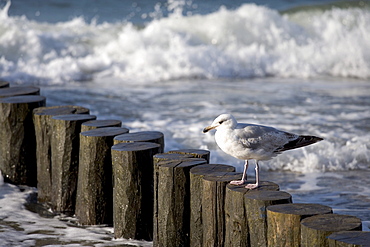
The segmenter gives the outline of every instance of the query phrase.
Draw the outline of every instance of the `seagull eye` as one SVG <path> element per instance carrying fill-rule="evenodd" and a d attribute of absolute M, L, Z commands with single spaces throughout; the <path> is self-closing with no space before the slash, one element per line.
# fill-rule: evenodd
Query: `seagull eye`
<path fill-rule="evenodd" d="M 224 121 L 225 120 L 222 120 L 218 123 L 221 125 Z"/>

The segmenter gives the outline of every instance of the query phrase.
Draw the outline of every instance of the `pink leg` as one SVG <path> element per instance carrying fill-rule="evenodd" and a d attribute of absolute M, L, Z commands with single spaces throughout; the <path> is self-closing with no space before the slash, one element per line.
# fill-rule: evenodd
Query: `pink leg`
<path fill-rule="evenodd" d="M 254 184 L 249 184 L 245 186 L 245 188 L 252 189 L 258 188 L 259 184 L 259 167 L 257 159 L 256 161 L 256 165 L 255 169 L 256 177 L 256 183 Z"/>
<path fill-rule="evenodd" d="M 243 173 L 242 178 L 241 180 L 231 181 L 230 184 L 237 185 L 242 185 L 246 183 L 247 179 L 247 174 L 248 164 L 248 160 L 245 161 L 244 169 Z"/>

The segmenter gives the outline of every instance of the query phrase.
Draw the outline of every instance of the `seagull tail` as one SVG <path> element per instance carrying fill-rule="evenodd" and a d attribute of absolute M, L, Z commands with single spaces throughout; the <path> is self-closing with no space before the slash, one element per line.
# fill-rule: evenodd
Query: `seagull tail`
<path fill-rule="evenodd" d="M 298 138 L 289 142 L 274 152 L 280 152 L 284 151 L 298 148 L 313 144 L 320 141 L 324 140 L 323 138 L 312 136 L 300 135 L 302 136 L 298 136 Z"/>

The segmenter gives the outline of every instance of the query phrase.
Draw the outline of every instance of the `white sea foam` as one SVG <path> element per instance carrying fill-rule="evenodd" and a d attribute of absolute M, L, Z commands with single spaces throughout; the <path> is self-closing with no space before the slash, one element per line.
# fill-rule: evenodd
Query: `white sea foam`
<path fill-rule="evenodd" d="M 215 12 L 205 15 L 184 16 L 178 11 L 174 14 L 150 21 L 142 29 L 129 22 L 106 23 L 98 24 L 96 22 L 86 23 L 81 16 L 70 21 L 52 24 L 33 21 L 23 16 L 8 16 L 9 2 L 0 12 L 0 77 L 13 81 L 24 82 L 39 82 L 49 84 L 89 80 L 93 78 L 116 77 L 129 81 L 139 81 L 151 83 L 156 81 L 180 78 L 261 77 L 269 76 L 288 77 L 307 77 L 328 76 L 370 78 L 370 29 L 370 10 L 357 8 L 341 9 L 334 8 L 324 11 L 313 11 L 305 10 L 283 15 L 274 10 L 253 4 L 245 4 L 234 10 L 222 8 Z"/>

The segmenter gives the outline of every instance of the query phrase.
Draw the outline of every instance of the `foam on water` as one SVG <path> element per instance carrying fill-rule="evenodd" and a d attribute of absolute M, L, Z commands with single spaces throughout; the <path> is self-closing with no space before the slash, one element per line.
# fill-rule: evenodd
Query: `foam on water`
<path fill-rule="evenodd" d="M 366 8 L 348 8 L 344 9 L 334 8 L 323 11 L 302 10 L 289 14 L 281 14 L 275 10 L 253 4 L 245 4 L 234 10 L 230 10 L 222 7 L 217 11 L 209 14 L 201 15 L 184 16 L 173 7 L 174 14 L 152 20 L 140 28 L 132 23 L 125 21 L 113 23 L 98 23 L 94 21 L 87 23 L 81 16 L 70 21 L 55 23 L 46 23 L 29 20 L 24 16 L 8 16 L 9 2 L 0 12 L 0 77 L 10 81 L 23 82 L 35 82 L 49 84 L 88 80 L 99 78 L 115 77 L 127 81 L 151 83 L 162 80 L 172 80 L 178 78 L 234 78 L 274 76 L 279 77 L 309 77 L 328 76 L 370 78 L 370 29 L 370 11 Z"/>
<path fill-rule="evenodd" d="M 38 191 L 34 188 L 25 187 L 23 192 L 16 186 L 5 183 L 0 185 L 0 224 L 2 229 L 0 232 L 1 246 L 56 246 L 79 246 L 83 245 L 106 246 L 110 246 L 114 245 L 121 246 L 125 244 L 144 246 L 152 246 L 152 242 L 123 239 L 113 239 L 113 227 L 96 226 L 82 227 L 70 223 L 67 218 L 56 216 L 53 218 L 48 218 L 40 217 L 38 214 L 28 211 L 25 206 L 26 200 L 30 194 Z M 0 181 L 4 180 L 0 172 Z"/>

